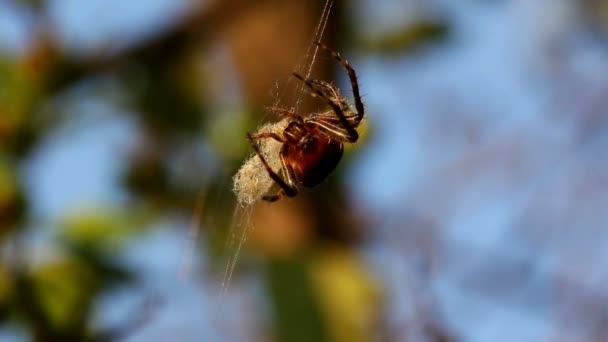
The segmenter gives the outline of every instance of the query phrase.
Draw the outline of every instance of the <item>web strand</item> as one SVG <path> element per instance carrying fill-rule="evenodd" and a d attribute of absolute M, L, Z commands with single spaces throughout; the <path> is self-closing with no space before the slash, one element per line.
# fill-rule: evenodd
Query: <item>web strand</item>
<path fill-rule="evenodd" d="M 311 56 L 311 47 L 314 51 L 311 57 L 310 62 L 308 65 L 308 69 L 306 72 L 306 79 L 310 78 L 318 54 L 319 46 L 313 43 L 321 41 L 324 34 L 325 30 L 333 4 L 333 0 L 326 0 L 321 17 L 313 35 L 313 39 L 310 43 L 307 49 L 306 56 Z M 297 93 L 297 97 L 294 106 L 294 111 L 297 112 L 303 93 L 303 83 L 300 83 L 298 87 Z"/>
<path fill-rule="evenodd" d="M 228 250 L 235 248 L 233 253 L 229 258 L 225 269 L 221 286 L 222 293 L 226 293 L 230 284 L 238 259 L 249 232 L 253 228 L 251 223 L 252 205 L 242 206 L 239 203 L 234 210 L 227 245 Z M 306 78 L 310 78 L 317 57 L 319 46 L 313 43 L 321 41 L 325 31 L 333 5 L 333 0 L 326 0 L 320 19 L 316 27 L 311 41 L 307 49 L 305 58 L 306 64 Z M 298 82 L 296 98 L 292 108 L 297 111 L 304 93 L 304 86 L 302 82 Z M 276 98 L 275 106 L 280 107 L 281 95 Z M 236 236 L 238 231 L 240 231 L 240 236 Z"/>
<path fill-rule="evenodd" d="M 225 271 L 221 286 L 222 293 L 227 292 L 229 286 L 243 245 L 246 242 L 248 233 L 251 228 L 251 219 L 252 207 L 250 206 L 245 207 L 237 206 L 234 212 L 233 220 L 232 224 L 233 228 L 230 234 L 230 250 L 234 246 L 236 238 L 236 230 L 240 229 L 241 231 L 236 248 L 228 261 Z"/>
<path fill-rule="evenodd" d="M 200 232 L 202 221 L 202 217 L 205 205 L 206 196 L 207 192 L 204 186 L 199 192 L 197 196 L 194 211 L 192 215 L 191 223 L 185 248 L 182 256 L 181 269 L 178 275 L 180 279 L 187 280 L 191 275 L 194 262 L 196 246 Z"/>

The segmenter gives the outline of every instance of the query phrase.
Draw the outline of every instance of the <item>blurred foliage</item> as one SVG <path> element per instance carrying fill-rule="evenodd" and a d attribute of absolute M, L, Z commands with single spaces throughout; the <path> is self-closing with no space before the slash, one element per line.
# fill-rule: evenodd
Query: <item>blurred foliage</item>
<path fill-rule="evenodd" d="M 239 163 L 243 157 L 247 152 L 248 146 L 242 143 L 243 137 L 242 132 L 246 132 L 249 127 L 252 127 L 252 116 L 242 111 L 233 110 L 224 112 L 210 119 L 205 128 L 205 133 L 211 144 L 217 148 L 220 155 L 223 159 Z"/>
<path fill-rule="evenodd" d="M 172 148 L 183 146 L 180 141 L 192 138 L 200 129 L 202 106 L 188 86 L 191 82 L 181 60 L 167 57 L 174 54 L 171 47 L 151 51 L 118 63 L 76 58 L 63 51 L 46 27 L 46 3 L 41 1 L 23 3 L 31 9 L 33 37 L 23 55 L 0 54 L 0 240 L 0 249 L 4 252 L 0 265 L 0 323 L 22 327 L 33 341 L 81 341 L 106 340 L 113 331 L 98 331 L 95 325 L 96 309 L 100 296 L 118 287 L 135 285 L 134 273 L 116 259 L 134 238 L 163 214 L 159 208 L 188 210 L 194 190 L 179 180 L 169 159 Z M 143 154 L 131 161 L 125 169 L 125 184 L 140 201 L 131 203 L 120 210 L 110 210 L 94 207 L 70 211 L 60 222 L 41 223 L 27 210 L 30 197 L 37 193 L 25 193 L 21 185 L 25 174 L 18 171 L 27 163 L 31 152 L 40 148 L 54 128 L 74 119 L 67 116 L 57 100 L 84 81 L 107 73 L 122 76 L 126 87 L 133 84 L 133 76 L 143 78 L 143 85 L 127 95 L 139 120 L 146 148 L 152 145 L 160 147 L 150 149 L 159 153 Z M 47 225 L 55 226 L 52 240 L 44 243 L 42 260 L 33 260 L 29 236 L 38 234 Z M 142 74 L 133 74 L 133 65 L 137 65 Z M 181 41 L 176 44 L 185 48 L 189 42 Z"/>
<path fill-rule="evenodd" d="M 265 103 L 265 99 L 249 99 L 251 103 L 235 103 L 227 108 L 212 107 L 211 76 L 199 72 L 200 51 L 212 48 L 213 33 L 220 37 L 227 32 L 236 32 L 247 39 L 233 39 L 232 44 L 247 43 L 234 51 L 246 51 L 248 56 L 237 56 L 249 70 L 240 69 L 241 74 L 272 77 L 272 73 L 261 73 L 271 65 L 296 65 L 296 61 L 252 59 L 250 47 L 268 43 L 277 49 L 259 49 L 258 53 L 274 52 L 269 58 L 299 55 L 267 35 L 290 33 L 282 39 L 309 41 L 323 2 L 265 2 L 225 1 L 209 7 L 193 5 L 191 13 L 148 40 L 111 54 L 101 51 L 90 56 L 73 56 L 55 39 L 52 27 L 48 26 L 48 2 L 27 0 L 19 2 L 30 10 L 32 38 L 24 54 L 18 56 L 0 55 L 0 249 L 6 252 L 0 263 L 0 324 L 22 326 L 36 341 L 88 341 L 109 339 L 111 331 L 97 331 L 94 318 L 98 298 L 121 286 L 138 286 L 133 272 L 116 259 L 136 239 L 158 220 L 171 215 L 190 216 L 199 190 L 204 192 L 205 204 L 198 215 L 205 218 L 205 252 L 213 258 L 215 269 L 226 267 L 219 255 L 234 252 L 223 250 L 232 221 L 233 199 L 225 194 L 231 183 L 231 176 L 250 150 L 244 137 L 247 130 L 254 130 L 265 110 L 250 104 Z M 258 226 L 251 248 L 264 260 L 268 296 L 273 312 L 276 339 L 282 341 L 369 341 L 382 303 L 378 288 L 353 250 L 362 237 L 357 227 L 363 223 L 353 214 L 337 176 L 333 176 L 311 194 L 304 194 L 287 209 L 277 205 L 260 204 L 265 213 L 253 220 Z M 136 120 L 137 132 L 124 163 L 120 183 L 129 200 L 120 208 L 82 207 L 63 214 L 58 222 L 40 222 L 28 208 L 29 200 L 38 194 L 26 193 L 23 187 L 25 174 L 20 172 L 34 151 L 43 147 L 46 138 L 71 119 L 58 99 L 88 80 L 106 76 L 115 77 L 124 93 L 125 103 L 114 104 Z M 394 54 L 445 36 L 448 30 L 445 24 L 423 22 L 361 42 L 360 48 L 385 54 Z M 52 241 L 47 241 L 40 261 L 31 257 L 27 239 L 49 225 L 53 227 Z M 336 35 L 336 25 L 342 25 L 340 31 L 353 33 L 349 23 L 331 20 L 329 41 L 357 41 Z M 343 2 L 337 1 L 334 9 L 336 18 L 346 18 Z M 268 18 L 280 4 L 289 17 Z M 245 93 L 267 94 L 267 89 L 241 89 Z M 369 126 L 364 122 L 359 132 L 366 138 Z M 243 84 L 269 84 L 277 79 L 270 80 Z M 278 30 L 286 24 L 296 32 Z M 324 77 L 331 80 L 330 69 L 326 68 Z M 269 23 L 276 29 L 258 29 Z M 337 246 L 324 251 L 326 244 Z"/>
<path fill-rule="evenodd" d="M 0 154 L 0 239 L 20 222 L 23 218 L 25 208 L 25 204 L 23 194 L 19 184 L 19 180 L 12 164 L 9 163 L 6 157 L 3 158 L 2 154 Z"/>
<path fill-rule="evenodd" d="M 368 38 L 361 41 L 359 45 L 363 48 L 368 51 L 389 55 L 402 54 L 418 47 L 423 44 L 440 40 L 446 38 L 449 32 L 448 27 L 445 23 L 439 22 L 419 22 L 410 24 L 375 37 Z"/>
<path fill-rule="evenodd" d="M 135 228 L 145 226 L 146 222 L 145 215 L 134 212 L 121 212 L 117 210 L 109 210 L 93 209 L 88 211 L 81 209 L 66 218 L 62 225 L 62 240 L 86 250 L 94 250 L 105 253 L 110 254 L 121 249 L 131 238 L 136 237 L 139 232 Z"/>
<path fill-rule="evenodd" d="M 376 340 L 380 319 L 377 315 L 377 307 L 382 305 L 381 287 L 373 281 L 362 262 L 352 255 L 350 251 L 344 248 L 326 247 L 323 252 L 318 254 L 311 263 L 311 277 L 321 304 L 321 308 L 328 321 L 332 323 L 327 332 L 331 337 L 330 341 L 371 341 Z"/>
<path fill-rule="evenodd" d="M 321 314 L 319 306 L 319 300 L 314 290 L 307 268 L 308 264 L 307 259 L 300 256 L 295 256 L 291 258 L 273 258 L 268 264 L 267 269 L 268 289 L 273 300 L 275 325 L 277 329 L 276 333 L 278 341 L 329 341 L 326 331 L 326 323 Z"/>

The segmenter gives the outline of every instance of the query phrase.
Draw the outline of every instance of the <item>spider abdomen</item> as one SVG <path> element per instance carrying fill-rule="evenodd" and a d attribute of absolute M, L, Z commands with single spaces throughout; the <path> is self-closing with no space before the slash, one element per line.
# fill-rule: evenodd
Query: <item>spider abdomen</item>
<path fill-rule="evenodd" d="M 343 144 L 337 140 L 319 138 L 315 138 L 308 141 L 305 148 L 299 148 L 295 145 L 284 144 L 282 153 L 287 164 L 292 167 L 296 180 L 301 186 L 308 187 L 316 186 L 320 183 L 334 170 L 341 159 L 343 152 Z"/>

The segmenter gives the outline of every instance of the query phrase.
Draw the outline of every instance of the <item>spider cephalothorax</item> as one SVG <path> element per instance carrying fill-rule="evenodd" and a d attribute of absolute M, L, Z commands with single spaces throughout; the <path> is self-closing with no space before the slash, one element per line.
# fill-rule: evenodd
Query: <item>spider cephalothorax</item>
<path fill-rule="evenodd" d="M 294 75 L 308 87 L 312 96 L 322 98 L 331 108 L 326 112 L 310 114 L 304 117 L 294 112 L 278 108 L 271 108 L 272 112 L 286 117 L 289 121 L 282 131 L 260 132 L 253 134 L 249 133 L 248 137 L 253 148 L 271 179 L 281 188 L 276 194 L 264 195 L 263 199 L 269 201 L 276 201 L 285 195 L 291 197 L 296 196 L 300 187 L 312 187 L 324 180 L 336 167 L 342 156 L 344 143 L 355 143 L 358 139 L 356 128 L 360 123 L 364 115 L 364 108 L 359 91 L 358 83 L 355 71 L 348 62 L 337 53 L 322 44 L 316 43 L 324 50 L 333 56 L 343 67 L 347 72 L 351 83 L 354 99 L 356 112 L 352 111 L 346 100 L 335 86 L 325 81 L 305 78 L 295 72 Z M 262 139 L 274 139 L 282 144 L 279 154 L 281 169 L 281 175 L 273 170 L 258 147 L 256 141 Z"/>

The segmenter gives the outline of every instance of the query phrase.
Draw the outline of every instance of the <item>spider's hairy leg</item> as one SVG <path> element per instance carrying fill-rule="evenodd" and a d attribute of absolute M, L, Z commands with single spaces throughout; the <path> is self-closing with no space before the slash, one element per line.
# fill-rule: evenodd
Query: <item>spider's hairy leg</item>
<path fill-rule="evenodd" d="M 295 77 L 305 83 L 305 84 L 311 91 L 311 95 L 314 97 L 319 97 L 325 100 L 326 102 L 332 109 L 340 121 L 343 129 L 347 131 L 348 135 L 347 141 L 354 144 L 358 139 L 358 134 L 354 127 L 350 124 L 340 105 L 334 100 L 328 97 L 320 90 L 317 87 L 311 80 L 307 79 L 296 73 L 293 73 L 294 77 Z"/>
<path fill-rule="evenodd" d="M 296 196 L 298 192 L 298 188 L 292 184 L 295 184 L 295 177 L 293 169 L 286 161 L 283 155 L 280 155 L 280 159 L 282 167 L 284 174 L 287 179 L 287 183 L 292 185 L 295 192 L 291 195 L 283 188 L 280 189 L 277 194 L 271 195 L 265 195 L 261 198 L 266 201 L 273 202 L 282 199 L 286 195 L 290 197 Z"/>
<path fill-rule="evenodd" d="M 358 119 L 358 115 L 353 113 L 349 105 L 346 101 L 344 97 L 340 94 L 339 89 L 334 85 L 328 82 L 321 80 L 313 79 L 309 79 L 310 82 L 320 87 L 326 92 L 325 96 L 340 104 L 341 108 L 347 118 L 349 125 L 354 128 L 358 126 L 360 122 L 360 119 Z M 335 113 L 332 117 L 326 118 L 333 122 L 336 117 Z M 319 113 L 318 116 L 326 116 L 322 113 Z M 333 113 L 331 111 L 327 113 Z"/>
<path fill-rule="evenodd" d="M 268 110 L 273 113 L 288 117 L 293 119 L 299 122 L 303 122 L 303 118 L 299 115 L 297 114 L 293 111 L 282 108 L 276 107 L 268 107 Z"/>
<path fill-rule="evenodd" d="M 319 87 L 324 92 L 326 97 L 331 98 L 335 100 L 340 100 L 341 96 L 338 89 L 332 84 L 328 82 L 321 80 L 313 79 L 309 79 L 309 81 Z"/>
<path fill-rule="evenodd" d="M 262 198 L 262 200 L 269 202 L 275 202 L 283 198 L 283 189 L 281 189 L 278 194 L 272 195 L 264 195 Z"/>
<path fill-rule="evenodd" d="M 351 142 L 351 137 L 348 131 L 347 131 L 340 126 L 330 122 L 322 118 L 314 118 L 306 122 L 312 124 L 317 125 L 316 130 L 320 131 L 320 132 L 330 136 L 334 139 L 343 142 Z"/>
<path fill-rule="evenodd" d="M 255 140 L 257 135 L 257 139 L 268 138 L 274 138 L 279 136 L 273 133 L 260 133 L 255 136 L 249 132 L 247 136 L 249 140 L 252 147 L 262 163 L 262 164 L 268 173 L 269 177 L 281 187 L 281 191 L 278 195 L 270 196 L 263 196 L 262 200 L 263 199 L 269 201 L 275 201 L 281 198 L 283 193 L 289 197 L 293 197 L 297 195 L 298 190 L 289 179 L 291 184 L 286 183 L 276 172 L 274 172 L 266 160 L 263 156 Z M 283 166 L 285 164 L 282 159 Z"/>
<path fill-rule="evenodd" d="M 279 142 L 284 142 L 284 139 L 275 133 L 269 132 L 263 132 L 261 133 L 257 133 L 253 134 L 248 132 L 248 136 L 250 140 L 257 140 L 262 139 L 271 138 Z"/>
<path fill-rule="evenodd" d="M 342 57 L 339 53 L 331 49 L 324 44 L 320 42 L 315 42 L 315 46 L 316 45 L 320 47 L 331 55 L 334 59 L 340 63 L 347 72 L 350 80 L 354 98 L 356 108 L 358 117 L 357 118 L 359 123 L 361 121 L 364 115 L 364 107 L 360 93 L 357 76 L 355 71 L 348 61 Z"/>

